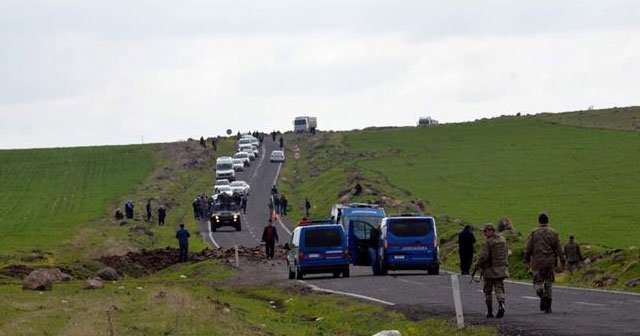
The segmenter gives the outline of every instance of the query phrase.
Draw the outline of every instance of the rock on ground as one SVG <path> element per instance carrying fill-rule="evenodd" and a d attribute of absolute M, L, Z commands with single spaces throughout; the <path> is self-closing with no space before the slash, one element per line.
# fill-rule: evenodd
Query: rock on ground
<path fill-rule="evenodd" d="M 101 279 L 99 278 L 95 278 L 93 279 L 87 279 L 87 280 L 83 289 L 99 289 L 104 288 L 104 285 Z"/>
<path fill-rule="evenodd" d="M 117 280 L 121 277 L 120 276 L 117 271 L 113 268 L 108 266 L 99 270 L 97 274 L 97 277 L 103 280 L 109 281 L 113 281 Z"/>
<path fill-rule="evenodd" d="M 69 281 L 73 278 L 69 275 L 63 272 L 57 268 L 53 268 L 51 269 L 38 269 L 31 272 L 23 281 L 23 289 L 34 290 L 51 290 L 54 282 L 59 281 Z"/>

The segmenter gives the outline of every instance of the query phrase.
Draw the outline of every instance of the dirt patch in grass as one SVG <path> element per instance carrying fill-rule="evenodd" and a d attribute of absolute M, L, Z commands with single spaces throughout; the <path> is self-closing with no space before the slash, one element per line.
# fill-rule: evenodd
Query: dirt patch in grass
<path fill-rule="evenodd" d="M 166 268 L 179 262 L 179 249 L 167 247 L 163 249 L 147 250 L 142 250 L 128 253 L 124 255 L 120 255 L 104 256 L 97 259 L 103 265 L 112 267 L 120 273 L 135 277 L 139 277 L 151 274 Z M 217 259 L 222 260 L 231 265 L 235 264 L 235 248 L 220 248 L 216 249 L 205 249 L 199 252 L 189 254 L 189 262 L 198 262 L 210 259 Z M 238 246 L 238 256 L 245 262 L 260 265 L 269 265 L 269 261 L 266 261 L 264 255 L 264 249 L 259 246 L 252 248 Z M 278 248 L 276 258 L 284 261 L 285 253 L 282 248 Z M 263 272 L 260 274 L 249 278 L 264 278 L 264 274 L 270 272 Z"/>
<path fill-rule="evenodd" d="M 6 267 L 5 267 L 0 270 L 0 275 L 1 275 L 13 278 L 23 278 L 30 274 L 34 269 L 28 266 L 24 265 L 11 265 Z"/>

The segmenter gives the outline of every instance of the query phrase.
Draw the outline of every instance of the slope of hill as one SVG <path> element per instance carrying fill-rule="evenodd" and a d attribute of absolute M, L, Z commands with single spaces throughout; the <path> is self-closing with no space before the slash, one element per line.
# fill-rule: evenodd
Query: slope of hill
<path fill-rule="evenodd" d="M 575 127 L 575 119 L 586 125 L 592 125 L 580 115 L 567 114 L 561 118 L 568 126 L 546 120 L 551 116 L 506 117 L 469 123 L 440 125 L 435 127 L 370 129 L 352 132 L 320 133 L 315 136 L 289 134 L 287 140 L 289 150 L 296 144 L 301 150 L 301 160 L 291 160 L 282 174 L 279 187 L 294 202 L 291 216 L 294 220 L 302 214 L 302 203 L 305 197 L 311 197 L 313 217 L 328 217 L 331 205 L 338 202 L 369 201 L 382 205 L 392 213 L 400 211 L 423 211 L 434 214 L 440 223 L 439 233 L 446 243 L 443 254 L 451 268 L 457 264 L 455 236 L 464 224 L 479 226 L 487 222 L 495 223 L 503 216 L 509 217 L 524 237 L 536 224 L 537 215 L 543 210 L 550 214 L 551 222 L 565 241 L 571 233 L 583 244 L 583 254 L 602 261 L 565 281 L 572 283 L 600 286 L 607 275 L 619 277 L 617 288 L 626 289 L 622 280 L 640 276 L 637 248 L 640 232 L 635 226 L 640 210 L 635 204 L 635 194 L 640 181 L 640 173 L 637 169 L 640 158 L 640 133 L 589 127 Z M 515 236 L 510 242 L 514 253 L 511 268 L 515 277 L 528 277 L 522 263 L 523 237 Z M 633 116 L 611 112 L 609 125 L 626 125 L 614 118 L 630 120 Z M 363 195 L 355 197 L 352 190 L 358 181 L 364 188 Z"/>

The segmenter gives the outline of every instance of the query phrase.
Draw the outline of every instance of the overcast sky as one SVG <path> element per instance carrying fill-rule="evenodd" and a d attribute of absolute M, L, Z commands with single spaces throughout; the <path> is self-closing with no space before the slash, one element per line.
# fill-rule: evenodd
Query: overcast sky
<path fill-rule="evenodd" d="M 640 104 L 640 2 L 635 0 L 467 1 L 285 0 L 174 1 L 158 0 L 53 1 L 0 0 L 0 148 L 21 148 L 138 143 L 174 141 L 223 134 L 227 130 L 291 130 L 294 116 L 304 115 L 317 116 L 319 128 L 340 130 L 389 125 L 414 125 L 420 116 L 430 116 L 442 122 L 464 121 L 504 114 L 553 112 Z"/>

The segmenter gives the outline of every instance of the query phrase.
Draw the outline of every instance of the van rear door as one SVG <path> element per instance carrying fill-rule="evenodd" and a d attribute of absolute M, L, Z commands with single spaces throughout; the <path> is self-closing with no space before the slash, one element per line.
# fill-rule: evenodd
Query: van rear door
<path fill-rule="evenodd" d="M 342 230 L 335 228 L 309 228 L 304 230 L 299 253 L 300 264 L 305 266 L 324 265 L 334 263 L 338 264 L 342 263 L 346 263 L 346 252 L 343 245 L 343 235 Z"/>
<path fill-rule="evenodd" d="M 394 263 L 433 262 L 437 257 L 437 247 L 435 243 L 436 233 L 434 228 L 436 223 L 430 218 L 417 218 L 410 217 L 406 218 L 398 218 L 388 223 L 388 228 L 387 233 L 389 237 L 387 245 L 388 261 Z"/>

